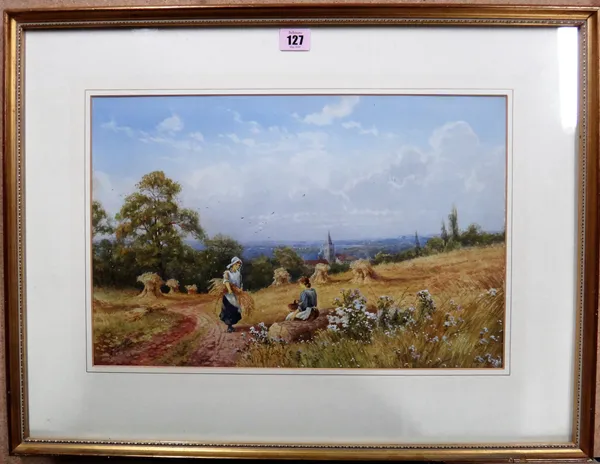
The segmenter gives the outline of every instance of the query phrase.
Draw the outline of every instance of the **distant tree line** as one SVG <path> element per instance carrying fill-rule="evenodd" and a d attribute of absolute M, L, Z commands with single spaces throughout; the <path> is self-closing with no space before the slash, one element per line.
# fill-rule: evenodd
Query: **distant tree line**
<path fill-rule="evenodd" d="M 487 246 L 499 243 L 504 243 L 505 239 L 505 231 L 494 233 L 483 231 L 479 224 L 473 223 L 468 226 L 464 231 L 459 228 L 458 213 L 457 208 L 453 206 L 448 216 L 448 227 L 443 219 L 441 223 L 440 235 L 428 239 L 425 246 L 421 246 L 419 235 L 415 231 L 415 245 L 408 249 L 397 253 L 391 254 L 379 252 L 373 259 L 373 264 L 379 264 L 389 262 L 399 262 L 413 259 L 420 256 L 424 256 L 451 251 L 466 247 L 483 246 Z"/>
<path fill-rule="evenodd" d="M 125 287 L 137 286 L 136 277 L 146 272 L 155 272 L 165 279 L 177 279 L 181 286 L 195 284 L 200 292 L 208 290 L 209 279 L 222 276 L 232 257 L 243 255 L 243 246 L 231 237 L 219 234 L 209 238 L 200 224 L 198 212 L 180 206 L 181 185 L 169 178 L 160 170 L 144 175 L 133 193 L 127 196 L 119 212 L 112 219 L 98 201 L 92 202 L 93 261 L 93 281 L 96 286 Z M 242 270 L 245 288 L 252 290 L 266 287 L 272 283 L 274 269 L 284 266 L 294 279 L 310 272 L 299 255 L 291 247 L 281 247 L 274 250 L 273 259 L 262 256 L 244 263 Z M 185 243 L 189 237 L 201 241 L 202 249 L 198 250 Z"/>

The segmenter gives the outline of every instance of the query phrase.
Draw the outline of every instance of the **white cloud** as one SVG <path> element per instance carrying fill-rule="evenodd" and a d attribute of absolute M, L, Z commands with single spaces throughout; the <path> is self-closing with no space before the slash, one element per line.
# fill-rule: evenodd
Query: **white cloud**
<path fill-rule="evenodd" d="M 178 115 L 174 114 L 167 118 L 162 121 L 155 127 L 158 132 L 164 132 L 168 133 L 173 134 L 182 130 L 184 126 L 182 119 Z"/>
<path fill-rule="evenodd" d="M 361 128 L 362 127 L 361 124 L 355 121 L 350 121 L 342 123 L 342 126 L 347 129 L 357 128 Z"/>
<path fill-rule="evenodd" d="M 505 166 L 504 150 L 500 147 L 484 147 L 468 123 L 461 121 L 447 124 L 435 130 L 429 140 L 429 147 L 403 147 L 396 160 L 385 169 L 364 177 L 358 182 L 348 187 L 347 192 L 352 204 L 358 209 L 371 208 L 376 198 L 380 208 L 403 211 L 405 219 L 397 225 L 406 231 L 409 223 L 423 233 L 435 233 L 452 205 L 456 205 L 459 210 L 461 226 L 465 227 L 473 221 L 488 229 L 500 229 L 504 220 L 504 193 Z"/>
<path fill-rule="evenodd" d="M 473 170 L 465 180 L 464 184 L 467 192 L 479 193 L 485 189 L 485 183 L 478 178 L 477 170 Z"/>
<path fill-rule="evenodd" d="M 253 138 L 243 137 L 241 132 L 220 134 L 218 143 L 209 143 L 206 156 L 189 156 L 168 174 L 183 185 L 182 204 L 199 212 L 202 225 L 209 234 L 227 233 L 242 241 L 258 239 L 313 239 L 325 236 L 330 228 L 335 239 L 348 238 L 393 237 L 418 230 L 420 234 L 436 233 L 453 203 L 458 206 L 461 226 L 477 221 L 486 229 L 502 227 L 504 215 L 504 147 L 489 147 L 482 144 L 470 125 L 463 121 L 453 121 L 434 130 L 425 145 L 414 146 L 389 143 L 386 138 L 370 139 L 367 149 L 354 145 L 355 137 L 339 137 L 328 131 L 292 131 L 280 126 L 270 126 Z M 109 192 L 134 184 L 108 178 L 100 195 L 110 204 L 119 203 Z M 204 143 L 188 133 L 185 140 L 158 134 L 145 134 L 152 143 L 166 144 L 170 141 Z M 364 128 L 356 120 L 343 123 L 355 133 Z"/>
<path fill-rule="evenodd" d="M 234 117 L 234 121 L 249 126 L 249 129 L 251 133 L 256 134 L 260 133 L 262 128 L 260 124 L 257 122 L 252 120 L 248 121 L 244 120 L 239 112 L 232 110 L 227 110 L 232 113 Z"/>
<path fill-rule="evenodd" d="M 154 131 L 148 132 L 140 130 L 135 130 L 127 126 L 121 126 L 113 119 L 100 125 L 103 128 L 118 133 L 126 133 L 130 138 L 135 138 L 141 142 L 147 144 L 156 144 L 169 147 L 180 152 L 162 158 L 174 160 L 181 157 L 181 152 L 191 152 L 196 153 L 202 151 L 201 143 L 204 143 L 204 137 L 202 133 L 198 131 L 192 132 L 184 136 L 181 133 L 185 124 L 178 115 L 174 114 L 158 123 Z"/>
<path fill-rule="evenodd" d="M 342 123 L 342 127 L 346 128 L 347 129 L 358 129 L 358 133 L 362 135 L 366 135 L 370 134 L 371 135 L 378 136 L 379 134 L 379 130 L 374 126 L 368 129 L 363 128 L 362 124 L 358 122 L 354 121 L 348 121 L 350 122 L 346 122 Z"/>
<path fill-rule="evenodd" d="M 369 129 L 364 129 L 359 132 L 362 134 L 370 134 L 378 137 L 379 133 L 378 129 L 373 126 Z"/>
<path fill-rule="evenodd" d="M 288 133 L 288 132 L 287 128 L 278 126 L 269 126 L 268 131 L 272 133 Z"/>
<path fill-rule="evenodd" d="M 228 134 L 224 135 L 224 136 L 232 141 L 236 144 L 242 144 L 249 147 L 252 147 L 256 145 L 256 141 L 254 139 L 248 138 L 240 138 L 237 134 L 231 133 L 232 134 Z M 220 137 L 223 137 L 223 135 L 224 134 L 220 134 Z"/>
<path fill-rule="evenodd" d="M 231 148 L 231 146 L 225 144 L 219 143 L 214 143 L 213 142 L 212 147 L 217 149 L 222 152 L 228 154 L 232 155 L 236 152 Z"/>
<path fill-rule="evenodd" d="M 118 125 L 116 121 L 112 118 L 111 120 L 102 124 L 101 125 L 102 128 L 110 130 L 117 133 L 122 132 L 129 136 L 129 137 L 133 137 L 134 133 L 133 129 L 127 126 L 122 126 Z"/>
<path fill-rule="evenodd" d="M 320 112 L 309 114 L 302 118 L 297 115 L 294 116 L 306 123 L 321 126 L 332 124 L 334 120 L 343 118 L 351 115 L 356 105 L 359 103 L 360 97 L 356 96 L 344 96 L 339 99 L 337 103 L 326 105 Z"/>
<path fill-rule="evenodd" d="M 430 145 L 435 149 L 439 149 L 443 144 L 447 144 L 448 142 L 459 138 L 463 141 L 468 140 L 478 143 L 478 139 L 471 126 L 466 121 L 454 121 L 446 124 L 434 130 L 429 140 Z"/>
<path fill-rule="evenodd" d="M 204 142 L 205 140 L 203 134 L 200 132 L 196 131 L 189 134 L 189 137 L 199 142 Z"/>
<path fill-rule="evenodd" d="M 205 216 L 216 230 L 236 234 L 242 240 L 273 238 L 316 238 L 322 229 L 332 228 L 338 238 L 391 237 L 417 230 L 423 234 L 436 233 L 453 203 L 458 206 L 462 227 L 476 221 L 489 230 L 502 227 L 504 214 L 504 155 L 500 148 L 482 146 L 477 136 L 469 125 L 463 122 L 452 122 L 437 129 L 431 134 L 429 147 L 402 146 L 391 152 L 374 149 L 369 155 L 340 152 L 329 145 L 329 134 L 322 132 L 303 132 L 286 134 L 293 147 L 264 156 L 257 150 L 267 148 L 258 144 L 249 163 L 232 163 L 217 169 L 212 167 L 202 176 L 203 186 L 196 186 L 194 197 L 220 198 L 219 210 L 205 210 Z M 272 145 L 285 147 L 280 138 L 274 138 Z M 235 186 L 230 189 L 221 187 L 223 183 Z M 271 130 L 272 134 L 283 135 L 280 130 Z"/>
<path fill-rule="evenodd" d="M 185 135 L 182 132 L 184 125 L 183 121 L 178 115 L 174 114 L 156 125 L 155 130 L 150 133 L 143 131 L 138 131 L 138 137 L 141 142 L 148 144 L 159 144 L 176 150 L 177 152 L 162 157 L 165 159 L 183 161 L 183 154 L 188 153 L 197 153 L 202 151 L 202 145 L 205 141 L 203 134 L 198 131 L 191 132 Z"/>
<path fill-rule="evenodd" d="M 178 138 L 174 136 L 152 135 L 142 131 L 139 138 L 140 141 L 147 144 L 158 144 L 170 147 L 182 152 L 202 152 L 202 146 L 196 137 L 182 138 Z"/>
<path fill-rule="evenodd" d="M 324 147 L 330 136 L 325 132 L 301 132 L 297 134 L 298 141 L 302 142 L 306 142 L 309 147 L 315 149 L 320 149 Z"/>

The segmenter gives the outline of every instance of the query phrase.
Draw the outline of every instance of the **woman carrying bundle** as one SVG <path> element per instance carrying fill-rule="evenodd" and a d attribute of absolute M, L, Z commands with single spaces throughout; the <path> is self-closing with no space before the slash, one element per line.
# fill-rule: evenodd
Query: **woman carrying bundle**
<path fill-rule="evenodd" d="M 234 257 L 224 273 L 223 282 L 226 288 L 227 292 L 223 294 L 221 312 L 219 317 L 227 326 L 227 332 L 234 332 L 234 325 L 240 321 L 242 316 L 242 308 L 236 292 L 237 289 L 243 290 L 241 271 L 242 262 L 240 258 Z"/>

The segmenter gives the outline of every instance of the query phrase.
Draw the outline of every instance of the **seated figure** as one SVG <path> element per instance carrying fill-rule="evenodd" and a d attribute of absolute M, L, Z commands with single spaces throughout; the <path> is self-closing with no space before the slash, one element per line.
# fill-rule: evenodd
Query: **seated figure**
<path fill-rule="evenodd" d="M 299 281 L 299 284 L 302 289 L 299 302 L 296 300 L 291 304 L 287 306 L 291 311 L 286 318 L 287 321 L 298 320 L 306 321 L 318 318 L 319 313 L 317 306 L 317 294 L 314 288 L 311 288 L 310 278 L 306 277 L 302 277 Z"/>

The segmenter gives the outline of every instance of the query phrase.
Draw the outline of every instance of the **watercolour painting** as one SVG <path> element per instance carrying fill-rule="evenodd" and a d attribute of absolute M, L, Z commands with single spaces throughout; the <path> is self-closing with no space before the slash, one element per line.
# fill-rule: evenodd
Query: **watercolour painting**
<path fill-rule="evenodd" d="M 91 217 L 92 253 L 91 338 L 94 366 L 373 369 L 505 369 L 507 250 L 507 95 L 337 95 L 181 95 L 92 96 L 91 110 Z"/>

